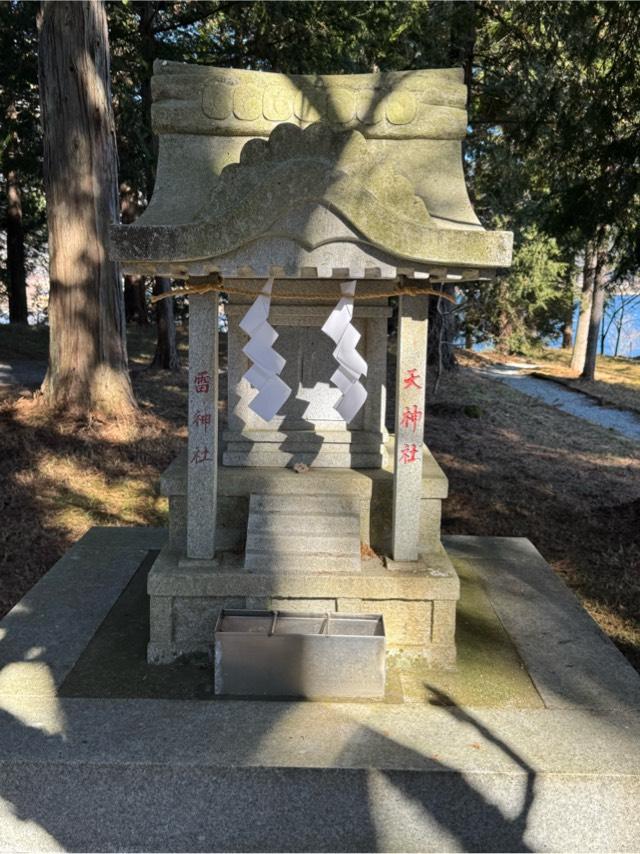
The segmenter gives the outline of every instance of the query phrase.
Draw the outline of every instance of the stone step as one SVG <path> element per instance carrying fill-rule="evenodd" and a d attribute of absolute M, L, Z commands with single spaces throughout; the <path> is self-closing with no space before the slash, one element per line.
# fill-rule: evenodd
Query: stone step
<path fill-rule="evenodd" d="M 289 514 L 298 516 L 305 515 L 320 515 L 329 517 L 338 514 L 349 514 L 359 516 L 360 508 L 360 503 L 356 497 L 337 497 L 331 494 L 321 495 L 314 495 L 294 494 L 290 495 L 258 494 L 253 493 L 250 498 L 250 513 L 268 513 Z"/>
<path fill-rule="evenodd" d="M 359 535 L 329 534 L 325 531 L 319 533 L 311 534 L 300 524 L 297 531 L 288 531 L 273 533 L 252 532 L 247 535 L 246 549 L 255 552 L 263 552 L 279 556 L 284 555 L 302 556 L 318 554 L 347 557 L 357 552 L 359 558 L 360 541 Z"/>
<path fill-rule="evenodd" d="M 247 550 L 245 554 L 245 561 L 244 568 L 247 572 L 274 575 L 329 573 L 361 573 L 361 560 L 352 556 L 312 555 L 280 555 L 276 558 L 261 551 L 254 552 Z"/>
<path fill-rule="evenodd" d="M 250 500 L 245 557 L 245 570 L 273 573 L 292 572 L 360 571 L 360 509 L 358 500 L 346 497 L 336 498 L 330 495 L 264 495 L 253 493 Z"/>
<path fill-rule="evenodd" d="M 352 535 L 354 530 L 359 533 L 359 518 L 353 514 L 341 513 L 324 514 L 310 513 L 302 513 L 298 514 L 273 512 L 275 513 L 255 513 L 250 515 L 247 530 L 248 535 L 291 536 L 299 536 L 327 535 L 327 527 L 329 524 L 334 535 Z"/>

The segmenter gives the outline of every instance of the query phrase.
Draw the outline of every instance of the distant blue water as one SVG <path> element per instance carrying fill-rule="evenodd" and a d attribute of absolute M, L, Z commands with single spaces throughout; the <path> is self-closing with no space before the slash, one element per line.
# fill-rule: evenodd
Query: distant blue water
<path fill-rule="evenodd" d="M 630 358 L 640 358 L 640 298 L 625 309 L 618 351 L 618 356 Z M 605 340 L 604 355 L 613 356 L 615 351 L 617 332 L 616 324 L 612 323 L 609 327 Z M 621 302 L 620 297 L 616 296 L 607 305 L 604 322 L 604 326 L 607 326 L 611 312 L 620 307 Z M 546 345 L 552 347 L 561 347 L 561 335 L 545 340 Z M 486 342 L 474 345 L 473 349 L 479 351 L 492 347 L 494 343 Z M 574 336 L 577 327 L 578 315 L 578 308 L 576 304 L 573 321 L 574 327 Z M 600 341 L 597 352 L 600 353 Z"/>
<path fill-rule="evenodd" d="M 623 317 L 618 352 L 617 356 L 632 358 L 640 356 L 640 298 L 626 306 Z M 619 296 L 615 296 L 606 304 L 603 328 L 609 328 L 605 338 L 604 355 L 614 356 L 618 331 L 614 322 L 609 325 L 609 320 L 612 312 L 620 308 L 622 300 Z M 574 314 L 574 336 L 577 327 L 578 311 L 577 305 Z M 558 338 L 549 342 L 551 346 L 560 346 L 561 340 L 559 336 Z M 600 343 L 598 350 L 600 354 Z"/>

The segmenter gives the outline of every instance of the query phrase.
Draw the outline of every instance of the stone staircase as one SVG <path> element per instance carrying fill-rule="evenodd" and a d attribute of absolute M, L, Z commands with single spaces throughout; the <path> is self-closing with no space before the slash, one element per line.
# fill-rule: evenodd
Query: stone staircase
<path fill-rule="evenodd" d="M 265 495 L 252 493 L 250 499 L 245 558 L 245 570 L 270 574 L 302 572 L 359 572 L 361 568 L 360 543 L 360 509 L 358 500 L 328 495 Z"/>

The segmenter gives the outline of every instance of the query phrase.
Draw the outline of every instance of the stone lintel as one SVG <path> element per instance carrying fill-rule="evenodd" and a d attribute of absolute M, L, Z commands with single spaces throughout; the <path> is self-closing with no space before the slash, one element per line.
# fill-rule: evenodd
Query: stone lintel
<path fill-rule="evenodd" d="M 330 469 L 316 468 L 302 474 L 283 468 L 260 467 L 244 468 L 221 466 L 218 470 L 218 495 L 233 496 L 248 495 L 252 492 L 274 494 L 329 494 L 357 496 L 364 499 L 370 498 L 375 488 L 391 488 L 393 474 L 390 467 L 378 469 Z M 440 466 L 425 446 L 422 471 L 422 498 L 445 499 L 448 494 L 448 481 Z M 161 491 L 164 496 L 186 495 L 186 453 L 181 453 L 175 459 L 161 475 Z M 393 461 L 394 441 L 391 436 L 385 446 L 388 459 Z"/>
<path fill-rule="evenodd" d="M 322 280 L 322 285 L 328 292 L 326 297 L 318 298 L 322 305 L 311 305 L 306 301 L 291 305 L 277 304 L 277 298 L 287 298 L 287 290 L 293 293 L 298 293 L 305 288 L 296 282 L 287 289 L 285 281 L 275 281 L 274 286 L 274 292 L 272 305 L 270 311 L 270 322 L 276 326 L 285 326 L 296 318 L 303 318 L 311 323 L 316 323 L 321 326 L 327 318 L 328 312 L 341 297 L 340 282 L 335 281 L 335 297 L 326 282 Z M 354 305 L 354 318 L 389 318 L 392 314 L 392 308 L 387 305 L 372 305 L 367 302 Z M 236 295 L 231 294 L 231 302 L 226 305 L 226 312 L 229 317 L 241 317 L 247 310 L 247 305 L 252 303 L 255 297 Z M 264 286 L 264 279 L 259 279 L 255 285 L 256 297 Z M 310 286 L 309 290 L 316 290 L 320 289 L 320 284 Z M 389 292 L 389 284 L 385 285 L 384 291 Z M 365 290 L 370 291 L 371 287 L 365 286 Z M 380 300 L 386 299 L 381 296 Z"/>
<path fill-rule="evenodd" d="M 344 429 L 338 430 L 328 429 L 324 430 L 317 427 L 313 429 L 291 431 L 287 432 L 275 429 L 245 429 L 241 431 L 225 430 L 223 434 L 223 440 L 232 441 L 237 445 L 244 443 L 251 445 L 257 442 L 276 443 L 290 442 L 294 439 L 300 442 L 311 441 L 317 449 L 318 437 L 322 438 L 323 444 L 342 445 L 364 450 L 379 450 L 385 438 L 381 432 L 373 432 L 361 430 L 350 430 Z"/>

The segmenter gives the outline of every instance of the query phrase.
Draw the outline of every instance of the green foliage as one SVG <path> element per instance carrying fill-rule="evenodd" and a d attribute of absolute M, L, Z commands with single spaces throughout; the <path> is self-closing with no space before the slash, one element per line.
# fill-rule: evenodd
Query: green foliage
<path fill-rule="evenodd" d="M 485 156 L 483 190 L 490 193 L 488 180 L 497 188 L 493 200 L 498 214 L 527 204 L 531 217 L 568 251 L 579 248 L 607 228 L 620 269 L 640 263 L 640 19 L 637 4 L 628 2 L 502 3 L 487 0 L 481 4 L 475 57 L 477 66 L 474 82 L 474 139 L 478 155 Z M 515 169 L 520 176 L 510 202 L 498 177 L 507 175 L 511 180 Z M 507 173 L 502 170 L 506 158 L 511 164 Z"/>
<path fill-rule="evenodd" d="M 556 241 L 533 225 L 527 225 L 517 235 L 512 269 L 505 275 L 498 276 L 494 281 L 481 283 L 467 292 L 468 303 L 465 309 L 462 331 L 477 341 L 496 341 L 499 347 L 506 352 L 527 354 L 542 343 L 545 337 L 557 334 L 571 310 L 573 300 L 571 283 L 567 277 L 567 264 L 562 259 Z"/>
<path fill-rule="evenodd" d="M 483 224 L 515 231 L 514 269 L 491 284 L 483 283 L 469 289 L 463 330 L 480 340 L 496 336 L 504 347 L 522 349 L 559 328 L 569 313 L 575 261 L 587 243 L 606 230 L 610 246 L 610 265 L 620 274 L 640 267 L 640 15 L 634 2 L 461 2 L 371 0 L 275 2 L 168 2 L 153 0 L 146 2 L 108 2 L 113 87 L 123 199 L 139 211 L 148 201 L 156 158 L 149 117 L 149 88 L 154 58 L 295 73 L 339 73 L 463 65 L 469 89 L 470 136 L 464 151 L 473 204 Z M 16 166 L 22 178 L 26 235 L 34 246 L 44 242 L 37 70 L 36 3 L 0 2 L 0 171 Z"/>
<path fill-rule="evenodd" d="M 570 313 L 575 266 L 587 242 L 597 243 L 606 235 L 610 267 L 622 273 L 640 265 L 640 16 L 635 3 L 621 2 L 520 3 L 485 0 L 478 5 L 471 107 L 472 132 L 467 149 L 467 166 L 472 178 L 476 210 L 487 227 L 503 226 L 515 231 L 514 270 L 491 285 L 471 292 L 465 328 L 481 340 L 493 336 L 505 350 L 526 350 L 537 340 L 559 329 Z"/>

